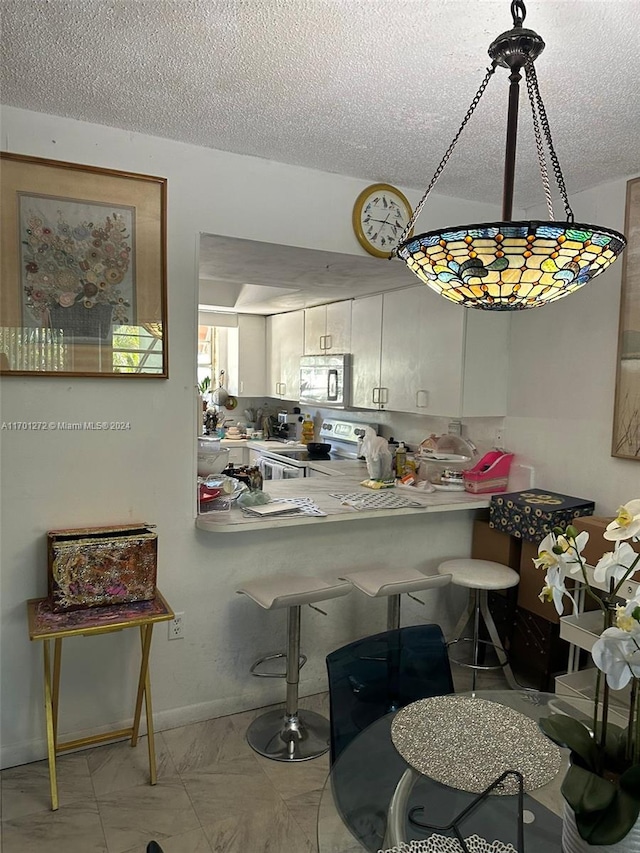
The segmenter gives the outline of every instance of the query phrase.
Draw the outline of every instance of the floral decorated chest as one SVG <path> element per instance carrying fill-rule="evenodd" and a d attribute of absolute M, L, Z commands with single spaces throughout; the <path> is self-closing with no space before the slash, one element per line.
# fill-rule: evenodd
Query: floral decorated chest
<path fill-rule="evenodd" d="M 48 531 L 48 587 L 51 606 L 54 611 L 61 611 L 149 600 L 155 597 L 157 569 L 157 535 L 150 524 L 139 524 L 109 527 Z"/>

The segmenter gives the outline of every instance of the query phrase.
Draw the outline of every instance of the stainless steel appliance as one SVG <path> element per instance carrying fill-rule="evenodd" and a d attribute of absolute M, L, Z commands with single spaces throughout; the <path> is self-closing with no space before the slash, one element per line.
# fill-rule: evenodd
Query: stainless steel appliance
<path fill-rule="evenodd" d="M 371 427 L 377 434 L 377 426 L 364 423 L 357 423 L 340 420 L 325 418 L 319 431 L 320 441 L 331 443 L 331 459 L 355 459 L 362 458 L 362 442 L 366 427 Z"/>
<path fill-rule="evenodd" d="M 311 460 L 305 447 L 299 444 L 289 444 L 274 440 L 269 443 L 269 449 L 261 449 L 255 460 L 265 479 L 278 479 L 310 476 L 310 463 L 319 459 Z M 361 458 L 362 441 L 367 425 L 377 432 L 377 427 L 369 424 L 349 422 L 325 417 L 319 431 L 319 437 L 321 441 L 331 444 L 331 451 L 327 459 L 331 462 L 356 460 Z"/>
<path fill-rule="evenodd" d="M 284 444 L 278 447 L 278 443 L 273 441 L 274 450 L 261 450 L 255 461 L 262 475 L 264 480 L 283 479 L 289 479 L 307 476 L 307 461 L 299 457 L 307 455 L 306 450 L 293 449 Z"/>
<path fill-rule="evenodd" d="M 274 427 L 274 437 L 284 441 L 300 441 L 302 429 L 303 416 L 299 413 L 289 413 L 285 411 L 277 413 L 277 423 Z"/>
<path fill-rule="evenodd" d="M 300 401 L 324 407 L 344 408 L 350 404 L 350 372 L 351 362 L 349 354 L 336 354 L 332 355 L 303 356 L 300 361 Z"/>

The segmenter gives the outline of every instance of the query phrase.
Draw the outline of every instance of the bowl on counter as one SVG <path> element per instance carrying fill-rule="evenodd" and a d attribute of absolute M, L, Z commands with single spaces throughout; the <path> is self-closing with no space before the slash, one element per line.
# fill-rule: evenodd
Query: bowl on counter
<path fill-rule="evenodd" d="M 308 442 L 306 446 L 309 456 L 313 458 L 323 458 L 328 457 L 331 449 L 331 443 L 315 442 Z"/>
<path fill-rule="evenodd" d="M 229 448 L 221 448 L 219 440 L 206 437 L 198 437 L 197 465 L 197 470 L 198 476 L 207 477 L 221 473 L 227 467 L 230 453 Z"/>

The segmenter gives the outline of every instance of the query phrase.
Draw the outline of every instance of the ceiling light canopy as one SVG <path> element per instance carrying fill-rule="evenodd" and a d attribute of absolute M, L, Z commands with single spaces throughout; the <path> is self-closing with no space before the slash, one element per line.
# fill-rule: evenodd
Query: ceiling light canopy
<path fill-rule="evenodd" d="M 498 36 L 489 47 L 491 63 L 458 131 L 441 161 L 426 191 L 415 209 L 392 254 L 400 257 L 421 280 L 442 296 L 464 306 L 493 310 L 517 310 L 541 306 L 574 292 L 603 271 L 615 261 L 626 245 L 626 238 L 618 232 L 599 226 L 575 223 L 562 172 L 554 147 L 544 104 L 539 90 L 534 61 L 545 48 L 544 40 L 536 33 L 523 27 L 526 11 L 523 0 L 512 0 L 513 28 Z M 510 69 L 510 78 L 504 172 L 502 221 L 443 228 L 407 238 L 430 193 L 445 167 L 464 129 L 498 66 Z M 550 221 L 511 221 L 513 203 L 520 79 L 523 68 L 530 103 L 539 165 Z M 565 210 L 566 221 L 556 221 L 554 217 L 545 145 Z"/>

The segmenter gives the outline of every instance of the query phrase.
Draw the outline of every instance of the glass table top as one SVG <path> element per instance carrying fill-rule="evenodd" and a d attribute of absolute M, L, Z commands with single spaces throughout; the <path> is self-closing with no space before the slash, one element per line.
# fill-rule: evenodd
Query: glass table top
<path fill-rule="evenodd" d="M 374 853 L 406 841 L 426 838 L 435 830 L 423 830 L 409 823 L 407 816 L 410 809 L 421 807 L 420 820 L 444 826 L 473 800 L 475 795 L 443 785 L 412 769 L 393 746 L 390 729 L 396 713 L 391 713 L 371 724 L 346 747 L 332 767 L 322 794 L 318 814 L 318 853 Z M 560 849 L 563 801 L 560 788 L 568 762 L 568 750 L 561 750 L 560 770 L 549 783 L 524 795 L 524 836 L 527 853 L 545 853 Z M 463 695 L 495 702 L 513 709 L 536 721 L 553 713 L 563 713 L 589 723 L 593 712 L 592 702 L 586 700 L 529 690 L 480 691 Z M 463 837 L 476 834 L 490 841 L 498 839 L 517 847 L 517 796 L 490 796 L 460 824 Z"/>

